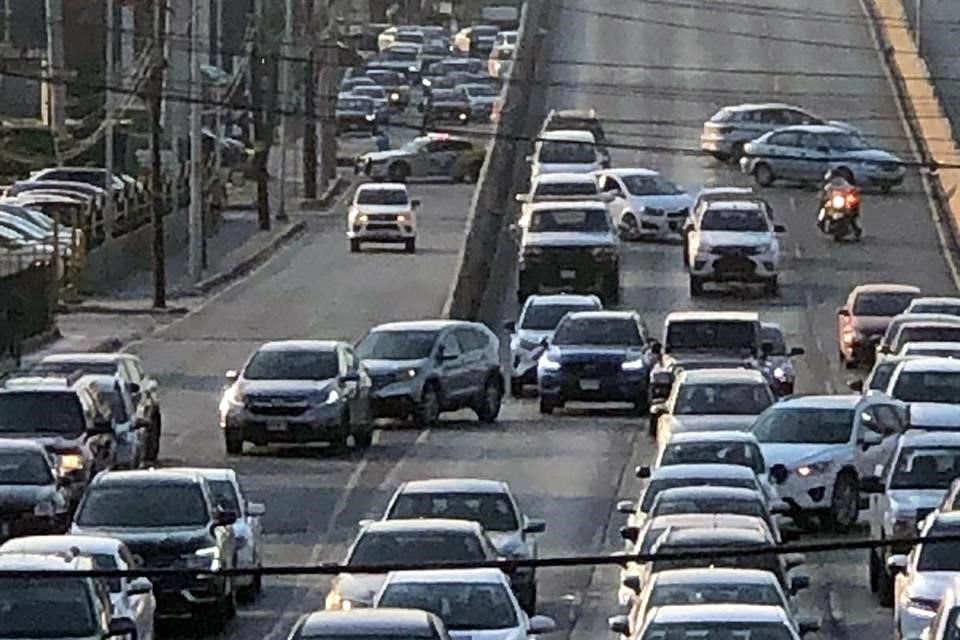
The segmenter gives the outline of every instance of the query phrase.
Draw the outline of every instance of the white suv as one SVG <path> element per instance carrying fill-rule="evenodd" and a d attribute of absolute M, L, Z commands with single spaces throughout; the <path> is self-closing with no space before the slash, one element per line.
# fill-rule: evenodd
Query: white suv
<path fill-rule="evenodd" d="M 695 212 L 688 238 L 688 257 L 686 266 L 689 273 L 690 292 L 692 296 L 701 295 L 705 282 L 758 282 L 764 284 L 765 292 L 774 296 L 779 290 L 778 278 L 781 258 L 781 249 L 777 234 L 785 231 L 783 225 L 771 223 L 763 203 L 756 201 L 717 201 L 708 203 L 699 211 Z"/>
<path fill-rule="evenodd" d="M 877 465 L 887 463 L 907 423 L 907 406 L 889 398 L 872 394 L 864 396 L 855 395 L 809 396 L 785 400 L 773 405 L 760 415 L 752 428 L 780 497 L 790 505 L 792 519 L 803 528 L 810 528 L 810 516 L 816 515 L 825 528 L 847 529 L 856 522 L 861 508 L 860 493 L 860 478 L 873 475 Z"/>
<path fill-rule="evenodd" d="M 348 212 L 347 231 L 351 252 L 359 252 L 363 242 L 387 243 L 403 243 L 406 253 L 415 253 L 417 230 L 415 211 L 420 205 L 419 200 L 410 200 L 406 186 L 400 183 L 370 183 L 359 186 Z"/>

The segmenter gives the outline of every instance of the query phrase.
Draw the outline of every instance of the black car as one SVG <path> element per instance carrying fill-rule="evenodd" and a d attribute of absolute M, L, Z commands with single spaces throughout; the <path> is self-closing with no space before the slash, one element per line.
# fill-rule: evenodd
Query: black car
<path fill-rule="evenodd" d="M 587 311 L 567 314 L 559 324 L 553 339 L 538 365 L 538 376 L 541 413 L 550 414 L 556 408 L 562 408 L 567 401 L 612 402 L 627 402 L 632 404 L 637 414 L 644 415 L 648 409 L 648 381 L 653 359 L 650 349 L 651 342 L 646 326 L 637 313 L 630 311 Z"/>
<path fill-rule="evenodd" d="M 434 124 L 449 122 L 460 123 L 467 122 L 470 118 L 471 110 L 470 103 L 462 92 L 452 89 L 433 89 L 425 101 L 422 109 L 428 128 L 433 128 Z"/>
<path fill-rule="evenodd" d="M 102 535 L 122 540 L 146 568 L 171 568 L 199 570 L 233 569 L 236 565 L 237 545 L 231 529 L 239 514 L 216 507 L 212 491 L 202 476 L 184 471 L 150 470 L 110 472 L 99 475 L 91 484 L 74 517 L 70 533 L 78 535 Z M 221 575 L 183 573 L 174 575 L 151 576 L 160 617 L 190 617 L 219 631 L 235 613 L 235 592 L 231 578 Z"/>
<path fill-rule="evenodd" d="M 62 481 L 56 475 L 51 457 L 41 445 L 32 441 L 0 439 L 0 540 L 29 535 L 65 533 L 69 519 L 69 496 Z"/>
<path fill-rule="evenodd" d="M 374 136 L 378 129 L 377 125 L 378 117 L 376 103 L 372 98 L 356 95 L 342 95 L 337 99 L 335 114 L 336 120 L 337 134 L 342 135 L 349 132 L 354 133 L 367 133 Z"/>

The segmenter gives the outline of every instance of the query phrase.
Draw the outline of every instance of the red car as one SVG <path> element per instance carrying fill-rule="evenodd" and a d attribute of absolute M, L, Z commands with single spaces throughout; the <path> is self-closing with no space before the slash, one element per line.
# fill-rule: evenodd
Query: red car
<path fill-rule="evenodd" d="M 849 295 L 845 304 L 837 310 L 838 330 L 838 348 L 840 360 L 848 368 L 872 364 L 875 354 L 875 346 L 885 332 L 892 318 L 904 311 L 913 299 L 921 295 L 920 288 L 912 286 L 897 284 L 865 284 L 854 288 Z"/>

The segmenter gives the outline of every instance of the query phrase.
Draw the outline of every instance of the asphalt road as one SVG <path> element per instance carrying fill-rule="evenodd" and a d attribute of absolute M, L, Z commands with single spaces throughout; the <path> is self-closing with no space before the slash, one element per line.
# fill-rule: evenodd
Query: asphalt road
<path fill-rule="evenodd" d="M 619 497 L 633 497 L 640 487 L 625 472 L 651 453 L 644 425 L 614 411 L 589 412 L 578 410 L 541 420 L 533 400 L 508 403 L 497 426 L 481 428 L 471 420 L 447 420 L 432 430 L 383 429 L 367 454 L 333 454 L 319 447 L 255 449 L 242 458 L 225 458 L 215 415 L 224 370 L 237 367 L 262 340 L 293 337 L 355 338 L 373 323 L 438 315 L 453 274 L 471 193 L 469 187 L 431 184 L 411 187 L 423 204 L 418 255 L 384 252 L 350 255 L 343 236 L 343 216 L 311 220 L 309 233 L 245 281 L 225 290 L 205 307 L 140 344 L 136 349 L 163 383 L 166 420 L 162 464 L 232 465 L 239 471 L 252 498 L 266 503 L 267 564 L 340 560 L 361 518 L 380 512 L 393 489 L 403 480 L 452 475 L 500 478 L 509 481 L 530 515 L 548 520 L 541 553 L 556 555 L 619 549 L 613 505 Z M 899 151 L 907 147 L 889 87 L 875 53 L 787 41 L 793 39 L 872 46 L 856 0 L 812 0 L 804 5 L 805 19 L 784 11 L 744 10 L 745 4 L 627 0 L 564 0 L 566 8 L 626 15 L 626 19 L 563 9 L 552 37 L 554 60 L 614 63 L 604 68 L 555 64 L 549 102 L 556 106 L 596 107 L 605 118 L 676 122 L 680 125 L 609 124 L 614 140 L 636 145 L 696 149 L 699 124 L 724 103 L 782 98 L 860 125 Z M 833 311 L 854 284 L 875 280 L 913 281 L 936 293 L 953 291 L 919 183 L 913 175 L 903 189 L 887 197 L 868 196 L 863 205 L 866 233 L 863 244 L 839 247 L 819 236 L 813 226 L 814 194 L 794 189 L 774 189 L 767 192 L 788 230 L 786 242 L 789 259 L 779 300 L 740 295 L 709 297 L 695 304 L 689 299 L 676 245 L 633 245 L 627 249 L 624 278 L 626 305 L 640 309 L 655 327 L 669 310 L 688 308 L 757 309 L 786 326 L 792 343 L 804 345 L 808 353 L 799 365 L 799 391 L 839 391 L 845 378 L 834 357 Z M 866 633 L 877 640 L 892 637 L 889 616 L 874 606 L 866 589 L 864 557 L 851 554 L 810 559 L 814 585 L 804 604 L 828 618 L 824 638 Z M 614 571 L 583 568 L 541 572 L 541 610 L 558 618 L 562 635 L 605 637 L 605 617 L 614 612 Z M 326 580 L 267 579 L 262 600 L 242 610 L 226 637 L 277 640 L 286 636 L 297 615 L 322 605 Z M 614 164 L 654 166 L 692 190 L 706 183 L 746 182 L 742 177 L 695 154 L 621 150 L 614 153 Z M 871 77 L 829 82 L 792 73 L 826 69 L 865 74 Z M 765 74 L 728 74 L 662 70 L 662 66 L 763 69 Z M 849 15 L 847 19 L 826 19 L 816 12 Z M 629 69 L 629 64 L 659 66 L 661 70 Z M 759 37 L 734 36 L 731 30 Z"/>

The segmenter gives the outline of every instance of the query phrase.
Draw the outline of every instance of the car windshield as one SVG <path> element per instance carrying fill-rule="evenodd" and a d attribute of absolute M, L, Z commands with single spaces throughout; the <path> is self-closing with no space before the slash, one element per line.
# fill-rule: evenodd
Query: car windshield
<path fill-rule="evenodd" d="M 608 318 L 584 317 L 582 318 L 568 318 L 561 322 L 557 329 L 553 344 L 560 345 L 634 346 L 642 346 L 642 339 L 635 321 L 627 318 Z"/>
<path fill-rule="evenodd" d="M 783 332 L 779 328 L 767 327 L 761 327 L 761 343 L 768 344 L 772 347 L 770 354 L 772 356 L 787 356 L 785 340 Z"/>
<path fill-rule="evenodd" d="M 640 511 L 644 513 L 649 512 L 655 498 L 662 491 L 673 488 L 700 486 L 743 488 L 755 490 L 759 487 L 754 479 L 721 477 L 689 477 L 687 478 L 665 478 L 653 479 L 648 485 L 643 494 Z"/>
<path fill-rule="evenodd" d="M 388 519 L 436 518 L 475 521 L 479 523 L 486 531 L 515 531 L 519 529 L 519 523 L 511 501 L 507 495 L 502 493 L 405 493 L 398 496 L 388 515 Z"/>
<path fill-rule="evenodd" d="M 389 48 L 381 53 L 381 59 L 385 61 L 416 62 L 418 57 L 418 52 L 413 49 Z"/>
<path fill-rule="evenodd" d="M 572 117 L 562 117 L 558 116 L 551 119 L 544 130 L 548 131 L 569 130 L 579 130 L 588 131 L 593 134 L 596 141 L 601 142 L 605 139 L 604 131 L 601 124 L 598 120 Z"/>
<path fill-rule="evenodd" d="M 514 606 L 505 586 L 500 584 L 462 583 L 445 583 L 391 583 L 385 588 L 376 606 L 424 610 L 435 614 L 443 620 L 448 630 L 453 631 L 509 629 L 519 625 Z"/>
<path fill-rule="evenodd" d="M 667 195 L 678 195 L 684 192 L 678 186 L 658 175 L 630 175 L 621 177 L 627 190 L 631 195 L 638 196 Z"/>
<path fill-rule="evenodd" d="M 920 325 L 908 325 L 902 327 L 894 342 L 891 346 L 891 351 L 897 354 L 901 345 L 910 342 L 960 342 L 960 325 L 954 326 Z"/>
<path fill-rule="evenodd" d="M 723 108 L 717 112 L 710 118 L 710 122 L 724 122 L 728 121 L 733 120 L 737 112 L 731 109 L 727 108 Z"/>
<path fill-rule="evenodd" d="M 539 198 L 551 196 L 594 196 L 598 194 L 598 189 L 596 183 L 591 181 L 577 181 L 573 182 L 551 182 L 538 184 L 534 195 Z"/>
<path fill-rule="evenodd" d="M 0 577 L 0 637 L 33 640 L 43 639 L 99 637 L 98 623 L 88 582 L 82 578 L 61 577 L 45 578 Z"/>
<path fill-rule="evenodd" d="M 847 443 L 851 437 L 855 411 L 851 408 L 798 408 L 773 406 L 761 415 L 751 430 L 760 443 L 793 443 L 838 444 Z"/>
<path fill-rule="evenodd" d="M 788 607 L 774 583 L 707 582 L 699 584 L 692 583 L 672 584 L 656 584 L 653 588 L 647 604 L 649 608 L 662 606 L 677 605 L 721 604 L 749 604 Z"/>
<path fill-rule="evenodd" d="M 891 395 L 895 398 L 904 402 L 926 402 L 960 404 L 960 372 L 926 371 L 901 371 L 894 384 Z"/>
<path fill-rule="evenodd" d="M 71 391 L 53 392 L 8 391 L 0 394 L 0 433 L 24 433 L 55 434 L 70 437 L 78 436 L 85 431 L 86 422 L 80 402 L 76 393 Z"/>
<path fill-rule="evenodd" d="M 641 640 L 793 640 L 793 635 L 787 626 L 783 623 L 765 622 L 720 622 L 702 623 L 691 620 L 682 622 L 665 624 L 659 623 L 650 624 L 646 629 Z"/>
<path fill-rule="evenodd" d="M 899 363 L 897 362 L 880 362 L 875 365 L 870 377 L 870 382 L 868 386 L 869 390 L 885 390 L 891 377 Z"/>
<path fill-rule="evenodd" d="M 94 486 L 89 488 L 77 515 L 77 524 L 87 527 L 132 528 L 201 527 L 208 525 L 209 517 L 207 504 L 201 488 L 197 485 L 135 483 L 124 486 Z"/>
<path fill-rule="evenodd" d="M 567 313 L 583 311 L 596 310 L 598 306 L 592 305 L 532 304 L 525 310 L 520 327 L 523 329 L 537 331 L 550 331 L 556 329 L 559 323 Z"/>
<path fill-rule="evenodd" d="M 727 498 L 699 497 L 687 497 L 680 499 L 663 500 L 661 495 L 661 499 L 656 500 L 650 512 L 650 518 L 667 515 L 704 514 L 725 514 L 757 517 L 766 521 L 769 517 L 768 511 L 760 499 L 754 500 L 739 500 Z"/>
<path fill-rule="evenodd" d="M 362 360 L 415 360 L 428 358 L 438 335 L 437 331 L 430 330 L 414 331 L 374 331 L 368 334 L 360 343 L 357 348 L 357 355 Z"/>
<path fill-rule="evenodd" d="M 239 500 L 236 489 L 232 482 L 228 480 L 214 480 L 208 481 L 214 503 L 219 507 L 239 515 L 241 512 Z"/>
<path fill-rule="evenodd" d="M 78 372 L 90 375 L 113 375 L 117 373 L 118 367 L 116 363 L 109 362 L 93 363 L 66 361 L 42 361 L 31 369 L 31 373 L 39 375 L 68 375 Z"/>
<path fill-rule="evenodd" d="M 347 565 L 377 566 L 394 564 L 400 560 L 409 563 L 449 562 L 467 562 L 488 560 L 480 541 L 476 536 L 457 532 L 432 531 L 408 532 L 398 531 L 396 532 L 366 532 L 362 533 L 347 561 Z"/>
<path fill-rule="evenodd" d="M 669 323 L 666 331 L 665 352 L 692 351 L 729 351 L 746 352 L 752 354 L 756 351 L 758 340 L 758 329 L 755 322 L 702 320 L 704 321 L 673 321 Z"/>
<path fill-rule="evenodd" d="M 373 101 L 354 98 L 352 99 L 342 99 L 338 101 L 337 109 L 343 111 L 356 111 L 367 112 L 373 110 Z"/>
<path fill-rule="evenodd" d="M 563 141 L 542 141 L 539 152 L 539 162 L 544 163 L 560 163 L 591 164 L 596 161 L 596 150 L 593 144 L 585 142 Z"/>
<path fill-rule="evenodd" d="M 759 210 L 745 210 L 712 208 L 703 213 L 700 225 L 702 231 L 754 232 L 764 232 L 769 231 L 769 223 L 765 214 Z"/>
<path fill-rule="evenodd" d="M 948 489 L 953 480 L 960 475 L 960 447 L 904 447 L 900 452 L 890 480 L 890 489 Z"/>
<path fill-rule="evenodd" d="M 336 350 L 322 351 L 294 350 L 262 350 L 254 354 L 243 373 L 243 377 L 248 380 L 281 380 L 314 381 L 333 379 L 339 375 L 339 359 Z"/>
<path fill-rule="evenodd" d="M 494 97 L 498 95 L 498 93 L 493 87 L 485 85 L 471 85 L 464 88 L 468 95 L 474 97 Z"/>
<path fill-rule="evenodd" d="M 917 571 L 923 571 L 960 572 L 960 542 L 938 542 L 920 546 L 920 553 L 917 563 Z M 930 536 L 956 535 L 956 531 L 929 531 Z"/>
<path fill-rule="evenodd" d="M 889 292 L 885 293 L 864 293 L 857 296 L 853 306 L 852 313 L 857 316 L 869 316 L 892 317 L 904 312 L 916 294 L 912 293 L 898 293 Z"/>
<path fill-rule="evenodd" d="M 652 571 L 657 572 L 676 569 L 697 568 L 705 568 L 709 566 L 727 568 L 756 569 L 768 571 L 780 578 L 781 574 L 781 567 L 779 558 L 774 554 L 761 553 L 746 555 L 725 555 L 707 559 L 692 557 L 670 560 L 657 560 L 652 563 Z M 703 547 L 712 545 L 708 539 L 698 543 L 696 547 L 688 546 L 659 545 L 654 547 L 654 551 L 658 553 L 689 553 Z M 757 545 L 736 545 L 754 547 Z M 725 640 L 729 640 L 729 636 L 724 636 Z"/>
<path fill-rule="evenodd" d="M 757 444 L 738 442 L 692 442 L 668 444 L 664 450 L 661 459 L 661 466 L 684 464 L 730 464 L 747 467 L 759 474 L 765 472 L 765 464 L 761 453 Z"/>
<path fill-rule="evenodd" d="M 960 305 L 954 304 L 928 303 L 921 303 L 910 306 L 909 313 L 930 314 L 960 315 Z"/>
<path fill-rule="evenodd" d="M 684 384 L 678 389 L 673 414 L 678 415 L 758 415 L 773 403 L 773 396 L 766 384 L 694 384 L 688 385 Z"/>
<path fill-rule="evenodd" d="M 47 485 L 52 484 L 54 480 L 49 463 L 41 451 L 8 450 L 10 451 L 0 451 L 0 485 Z"/>
<path fill-rule="evenodd" d="M 386 87 L 395 86 L 402 84 L 398 73 L 381 70 L 370 70 L 366 75 L 379 85 Z"/>
<path fill-rule="evenodd" d="M 595 233 L 608 232 L 611 226 L 607 211 L 603 209 L 562 209 L 558 210 L 540 210 L 532 213 L 529 224 L 529 231 L 534 233 L 567 232 Z"/>
<path fill-rule="evenodd" d="M 400 206 L 407 205 L 409 201 L 407 191 L 400 189 L 360 189 L 357 194 L 356 203 L 362 205 L 383 205 Z"/>
<path fill-rule="evenodd" d="M 855 134 L 842 132 L 831 133 L 823 134 L 829 148 L 834 150 L 851 151 L 856 151 L 870 149 L 874 147 L 868 143 L 860 136 Z"/>

